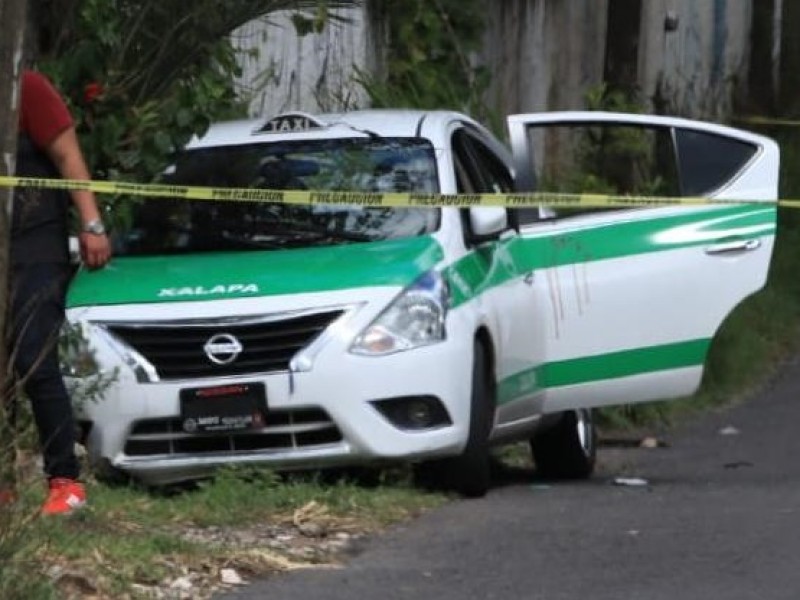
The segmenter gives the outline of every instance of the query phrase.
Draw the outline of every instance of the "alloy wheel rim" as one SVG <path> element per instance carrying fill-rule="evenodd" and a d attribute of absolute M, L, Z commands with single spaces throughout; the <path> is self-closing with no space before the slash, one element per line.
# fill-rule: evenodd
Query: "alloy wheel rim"
<path fill-rule="evenodd" d="M 592 437 L 593 436 L 590 416 L 585 409 L 575 410 L 576 426 L 579 443 L 582 450 L 586 457 L 590 455 L 593 442 Z"/>

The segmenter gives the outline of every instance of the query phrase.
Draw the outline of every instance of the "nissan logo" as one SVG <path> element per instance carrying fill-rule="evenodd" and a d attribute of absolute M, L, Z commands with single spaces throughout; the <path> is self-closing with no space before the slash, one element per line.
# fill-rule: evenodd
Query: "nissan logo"
<path fill-rule="evenodd" d="M 243 347 L 239 340 L 231 334 L 223 333 L 216 334 L 209 338 L 203 347 L 205 353 L 209 360 L 216 364 L 225 365 L 232 363 L 239 355 L 243 351 Z"/>

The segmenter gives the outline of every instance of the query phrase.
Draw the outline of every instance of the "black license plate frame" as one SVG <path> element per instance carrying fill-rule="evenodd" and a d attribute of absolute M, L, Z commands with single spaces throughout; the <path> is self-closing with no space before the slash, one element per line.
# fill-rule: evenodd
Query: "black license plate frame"
<path fill-rule="evenodd" d="M 181 421 L 184 431 L 190 433 L 228 433 L 258 429 L 266 425 L 267 413 L 267 404 L 266 385 L 258 382 L 247 382 L 180 389 L 180 403 Z"/>

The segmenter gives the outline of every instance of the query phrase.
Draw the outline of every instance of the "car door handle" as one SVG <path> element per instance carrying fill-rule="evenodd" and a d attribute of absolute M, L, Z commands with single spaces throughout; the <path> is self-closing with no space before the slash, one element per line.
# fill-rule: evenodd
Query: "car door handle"
<path fill-rule="evenodd" d="M 523 278 L 523 282 L 527 285 L 532 285 L 534 282 L 535 277 L 533 271 L 526 273 Z"/>
<path fill-rule="evenodd" d="M 748 240 L 742 240 L 723 242 L 706 247 L 705 252 L 710 255 L 722 254 L 739 252 L 743 252 L 755 250 L 761 246 L 761 239 L 750 239 Z"/>

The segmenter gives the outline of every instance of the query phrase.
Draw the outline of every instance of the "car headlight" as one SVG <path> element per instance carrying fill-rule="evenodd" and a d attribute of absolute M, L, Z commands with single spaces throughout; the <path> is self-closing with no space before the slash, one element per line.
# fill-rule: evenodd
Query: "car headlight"
<path fill-rule="evenodd" d="M 72 377 L 81 378 L 96 375 L 100 369 L 92 349 L 89 344 L 88 336 L 79 323 L 64 322 L 59 340 L 59 355 L 62 374 Z"/>
<path fill-rule="evenodd" d="M 350 349 L 352 353 L 372 356 L 390 354 L 441 342 L 446 338 L 445 321 L 449 303 L 449 292 L 446 282 L 438 272 L 430 271 L 419 278 L 393 301 L 356 339 Z"/>

